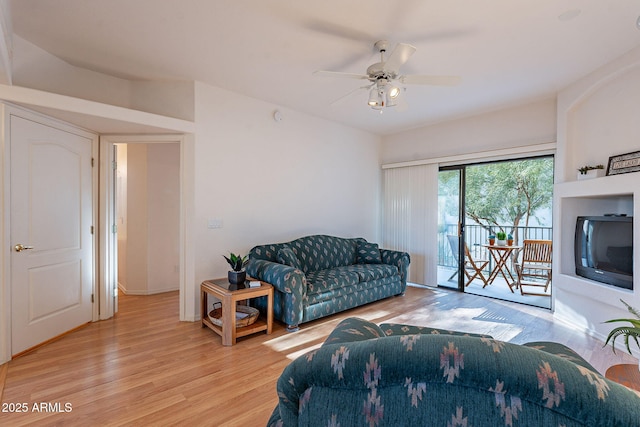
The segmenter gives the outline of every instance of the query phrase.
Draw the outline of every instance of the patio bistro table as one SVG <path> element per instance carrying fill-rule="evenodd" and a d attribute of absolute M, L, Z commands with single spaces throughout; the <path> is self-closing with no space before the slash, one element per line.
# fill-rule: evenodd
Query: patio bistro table
<path fill-rule="evenodd" d="M 512 246 L 490 245 L 483 245 L 483 247 L 487 248 L 492 257 L 495 262 L 495 264 L 491 272 L 487 281 L 487 284 L 492 284 L 496 277 L 501 274 L 512 293 L 514 293 L 513 284 L 517 286 L 516 281 L 506 263 L 509 259 L 509 257 L 514 250 L 522 249 L 522 246 L 510 245 Z M 485 284 L 483 288 L 487 285 Z"/>

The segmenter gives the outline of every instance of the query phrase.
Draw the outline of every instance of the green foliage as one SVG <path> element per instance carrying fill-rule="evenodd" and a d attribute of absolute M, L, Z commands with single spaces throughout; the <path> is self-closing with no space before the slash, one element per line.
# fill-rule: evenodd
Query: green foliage
<path fill-rule="evenodd" d="M 232 270 L 237 272 L 242 271 L 247 264 L 249 260 L 247 255 L 243 256 L 232 253 L 231 252 L 229 257 L 223 255 L 223 256 L 229 264 L 231 266 Z"/>
<path fill-rule="evenodd" d="M 466 183 L 465 206 L 467 216 L 488 230 L 501 224 L 512 224 L 512 233 L 524 219 L 526 227 L 530 218 L 534 215 L 537 210 L 551 207 L 553 184 L 553 158 L 541 158 L 516 161 L 495 163 L 471 166 L 466 169 Z"/>
<path fill-rule="evenodd" d="M 591 170 L 600 169 L 604 169 L 604 165 L 601 164 L 594 166 L 588 166 L 590 165 L 584 166 L 578 169 L 579 172 L 584 175 L 585 174 L 589 171 Z"/>
<path fill-rule="evenodd" d="M 497 239 L 500 240 L 506 240 L 507 234 L 504 232 L 497 232 L 496 235 Z"/>
<path fill-rule="evenodd" d="M 625 305 L 627 309 L 635 318 L 625 319 L 613 319 L 604 322 L 608 323 L 627 322 L 631 324 L 617 327 L 610 331 L 605 343 L 605 347 L 610 341 L 615 354 L 615 342 L 618 337 L 623 336 L 625 345 L 628 352 L 632 354 L 630 346 L 630 339 L 632 339 L 640 350 L 640 313 L 624 301 L 620 301 Z"/>

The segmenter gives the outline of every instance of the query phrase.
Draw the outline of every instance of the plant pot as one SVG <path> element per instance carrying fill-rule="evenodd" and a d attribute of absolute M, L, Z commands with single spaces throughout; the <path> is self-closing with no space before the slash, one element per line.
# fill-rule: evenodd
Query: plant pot
<path fill-rule="evenodd" d="M 506 240 L 497 240 L 497 245 L 500 246 L 506 246 Z"/>
<path fill-rule="evenodd" d="M 508 239 L 507 241 L 507 245 L 510 246 L 512 246 L 514 242 L 513 239 Z"/>
<path fill-rule="evenodd" d="M 605 170 L 603 169 L 593 169 L 584 173 L 578 172 L 577 176 L 577 180 L 583 180 L 601 177 L 605 177 Z"/>
<path fill-rule="evenodd" d="M 245 282 L 246 278 L 246 272 L 244 271 L 229 271 L 228 274 L 228 279 L 229 283 L 234 284 L 240 284 Z"/>
<path fill-rule="evenodd" d="M 495 246 L 495 239 L 488 239 L 489 243 L 489 245 L 493 246 L 494 244 Z"/>

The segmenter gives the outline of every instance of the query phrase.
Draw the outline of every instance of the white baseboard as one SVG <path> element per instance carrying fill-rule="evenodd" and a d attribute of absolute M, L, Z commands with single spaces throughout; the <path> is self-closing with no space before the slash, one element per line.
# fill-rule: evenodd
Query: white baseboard
<path fill-rule="evenodd" d="M 121 293 L 125 295 L 151 295 L 163 293 L 167 292 L 178 291 L 180 287 L 173 287 L 165 289 L 142 290 L 128 290 L 123 286 L 119 282 L 118 288 Z"/>

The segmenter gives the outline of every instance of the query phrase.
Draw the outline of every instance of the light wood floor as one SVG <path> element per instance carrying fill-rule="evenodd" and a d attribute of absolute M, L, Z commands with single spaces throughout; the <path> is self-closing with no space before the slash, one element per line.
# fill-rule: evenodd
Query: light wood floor
<path fill-rule="evenodd" d="M 618 351 L 615 355 L 601 342 L 553 321 L 551 314 L 546 310 L 449 291 L 410 287 L 405 296 L 392 298 L 307 324 L 297 333 L 287 334 L 282 324 L 276 323 L 273 335 L 259 334 L 243 338 L 234 347 L 223 347 L 218 336 L 198 323 L 178 321 L 178 293 L 174 292 L 150 296 L 120 296 L 120 311 L 115 319 L 91 324 L 33 352 L 13 360 L 0 368 L 0 394 L 3 376 L 6 376 L 0 415 L 0 425 L 20 426 L 25 425 L 115 425 L 264 426 L 277 401 L 275 383 L 283 368 L 294 358 L 320 344 L 337 323 L 345 317 L 358 316 L 377 322 L 397 322 L 490 334 L 495 338 L 516 343 L 541 340 L 562 342 L 577 351 L 603 373 L 612 364 L 636 362 L 628 354 Z M 48 409 L 68 412 L 34 412 L 33 405 L 50 404 Z M 27 404 L 27 413 L 4 412 L 21 403 Z"/>

